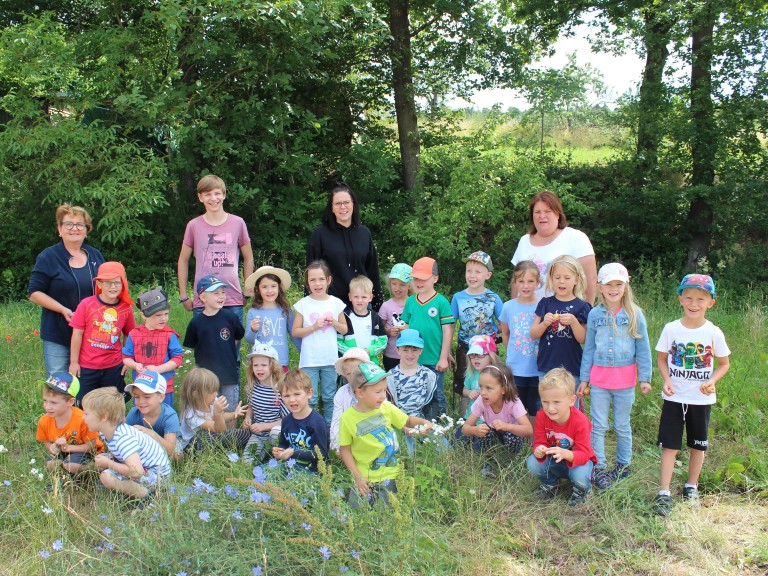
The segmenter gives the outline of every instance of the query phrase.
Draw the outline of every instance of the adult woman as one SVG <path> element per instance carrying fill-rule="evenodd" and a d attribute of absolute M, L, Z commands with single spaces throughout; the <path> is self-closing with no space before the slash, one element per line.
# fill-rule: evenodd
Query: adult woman
<path fill-rule="evenodd" d="M 559 198 L 551 191 L 542 191 L 534 196 L 529 205 L 529 233 L 521 238 L 511 261 L 513 265 L 523 260 L 533 260 L 539 268 L 542 279 L 545 278 L 550 264 L 559 255 L 571 255 L 579 260 L 585 272 L 587 281 L 585 300 L 593 305 L 596 293 L 597 275 L 595 254 L 589 238 L 583 232 L 569 227 Z M 537 291 L 537 296 L 541 297 L 545 296 L 543 285 Z"/>
<path fill-rule="evenodd" d="M 69 323 L 76 308 L 81 300 L 94 294 L 94 281 L 99 265 L 106 261 L 99 250 L 84 243 L 87 234 L 92 228 L 90 216 L 84 208 L 64 203 L 57 208 L 56 218 L 60 242 L 43 250 L 37 257 L 28 288 L 29 300 L 42 307 L 40 334 L 43 344 L 45 364 L 48 375 L 60 371 L 67 372 L 70 362 L 70 345 L 72 333 Z"/>
<path fill-rule="evenodd" d="M 327 263 L 331 271 L 332 281 L 328 293 L 342 300 L 349 306 L 348 290 L 349 281 L 356 276 L 361 275 L 367 276 L 373 283 L 373 308 L 377 311 L 383 302 L 383 295 L 380 282 L 376 249 L 369 229 L 361 224 L 358 202 L 351 188 L 343 183 L 338 183 L 329 194 L 327 204 L 322 215 L 322 224 L 313 231 L 307 247 L 307 264 L 315 260 L 322 259 Z"/>

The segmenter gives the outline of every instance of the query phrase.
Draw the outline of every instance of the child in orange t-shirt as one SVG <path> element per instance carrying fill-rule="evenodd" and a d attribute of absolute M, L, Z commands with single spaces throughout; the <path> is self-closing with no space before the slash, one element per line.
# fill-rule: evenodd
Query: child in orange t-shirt
<path fill-rule="evenodd" d="M 44 383 L 42 394 L 45 413 L 39 420 L 36 437 L 37 441 L 43 442 L 48 453 L 46 464 L 49 471 L 53 472 L 60 463 L 67 472 L 76 475 L 91 458 L 94 452 L 100 452 L 104 449 L 97 432 L 91 431 L 83 421 L 83 411 L 73 405 L 80 386 L 78 378 L 66 372 L 58 372 L 51 375 Z"/>

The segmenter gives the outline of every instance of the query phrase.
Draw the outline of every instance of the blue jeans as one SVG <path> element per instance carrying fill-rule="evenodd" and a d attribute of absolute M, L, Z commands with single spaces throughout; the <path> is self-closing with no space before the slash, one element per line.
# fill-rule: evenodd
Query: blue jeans
<path fill-rule="evenodd" d="M 66 346 L 50 341 L 43 340 L 43 347 L 45 367 L 48 376 L 56 372 L 68 372 L 70 361 L 70 347 Z"/>
<path fill-rule="evenodd" d="M 543 462 L 539 462 L 532 453 L 526 460 L 526 464 L 529 471 L 540 480 L 543 485 L 554 486 L 561 478 L 569 478 L 573 485 L 589 492 L 591 488 L 591 477 L 594 463 L 590 460 L 583 465 L 569 468 L 565 460 L 557 464 L 552 456 L 547 456 Z"/>
<path fill-rule="evenodd" d="M 437 371 L 435 365 L 425 365 L 425 367 L 431 370 L 436 376 L 436 391 L 433 399 L 424 409 L 424 415 L 427 420 L 437 420 L 439 416 L 446 413 L 447 407 L 447 402 L 444 387 L 444 381 L 445 373 Z"/>
<path fill-rule="evenodd" d="M 635 387 L 613 390 L 592 386 L 590 390 L 591 405 L 591 415 L 593 427 L 591 434 L 591 441 L 593 449 L 598 459 L 597 467 L 602 468 L 606 467 L 605 446 L 605 435 L 609 428 L 609 410 L 613 403 L 613 412 L 614 428 L 617 437 L 616 456 L 616 463 L 622 466 L 630 465 L 632 456 L 632 432 L 630 422 L 630 416 L 635 397 Z"/>
<path fill-rule="evenodd" d="M 309 376 L 312 383 L 313 393 L 310 404 L 314 409 L 318 402 L 318 397 L 322 399 L 323 407 L 323 415 L 329 426 L 333 416 L 334 398 L 336 391 L 337 374 L 333 365 L 327 365 L 329 366 L 307 367 L 302 368 Z"/>
<path fill-rule="evenodd" d="M 240 401 L 240 388 L 239 384 L 237 385 L 229 385 L 221 386 L 219 390 L 219 395 L 224 396 L 228 402 L 228 406 L 227 411 L 230 412 L 234 411 Z"/>

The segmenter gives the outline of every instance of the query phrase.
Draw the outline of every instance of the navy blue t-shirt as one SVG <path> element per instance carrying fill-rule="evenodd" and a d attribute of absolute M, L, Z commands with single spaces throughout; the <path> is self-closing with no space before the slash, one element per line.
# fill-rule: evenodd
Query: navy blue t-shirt
<path fill-rule="evenodd" d="M 203 313 L 194 316 L 188 325 L 184 339 L 183 346 L 194 349 L 195 362 L 197 366 L 208 369 L 215 373 L 219 379 L 221 386 L 232 386 L 239 385 L 239 377 L 236 342 L 244 338 L 245 330 L 240 320 L 234 313 L 226 309 L 221 309 L 217 314 L 210 316 Z"/>
<path fill-rule="evenodd" d="M 291 448 L 295 451 L 293 457 L 298 464 L 313 472 L 317 472 L 317 466 L 318 458 L 315 452 L 315 446 L 319 447 L 324 459 L 327 459 L 329 447 L 329 437 L 327 424 L 323 416 L 314 410 L 305 419 L 297 419 L 290 413 L 282 419 L 279 448 Z"/>
<path fill-rule="evenodd" d="M 545 373 L 554 368 L 563 367 L 573 374 L 578 381 L 582 356 L 582 345 L 575 339 L 571 327 L 560 324 L 556 321 L 550 325 L 540 339 L 537 361 L 538 371 Z M 577 298 L 566 302 L 558 300 L 555 296 L 541 298 L 536 308 L 535 315 L 543 320 L 547 313 L 558 314 L 573 314 L 581 324 L 585 324 L 592 306 L 585 301 Z"/>

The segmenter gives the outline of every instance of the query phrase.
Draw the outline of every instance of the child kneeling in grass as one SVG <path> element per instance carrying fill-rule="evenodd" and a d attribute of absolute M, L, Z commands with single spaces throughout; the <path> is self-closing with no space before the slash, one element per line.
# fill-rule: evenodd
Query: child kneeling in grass
<path fill-rule="evenodd" d="M 569 371 L 562 367 L 550 370 L 539 382 L 539 391 L 542 408 L 537 414 L 534 431 L 533 452 L 528 458 L 526 463 L 529 471 L 541 481 L 538 497 L 549 500 L 554 497 L 560 480 L 566 478 L 571 481 L 573 488 L 568 504 L 572 506 L 584 503 L 591 488 L 591 478 L 594 465 L 597 461 L 590 442 L 591 425 L 589 419 L 576 408 L 575 379 Z"/>
<path fill-rule="evenodd" d="M 83 400 L 84 421 L 90 430 L 98 432 L 109 450 L 110 454 L 98 454 L 95 459 L 96 466 L 101 471 L 100 480 L 105 487 L 139 499 L 147 499 L 156 489 L 158 483 L 169 476 L 171 471 L 170 461 L 166 452 L 159 442 L 148 435 L 141 432 L 125 422 L 125 406 L 123 395 L 114 387 L 95 389 L 86 394 Z"/>
<path fill-rule="evenodd" d="M 359 507 L 361 496 L 373 500 L 379 497 L 388 504 L 388 492 L 397 493 L 396 481 L 400 471 L 399 461 L 400 451 L 395 428 L 412 427 L 423 425 L 425 430 L 431 428 L 431 423 L 423 418 L 409 416 L 386 400 L 387 386 L 387 373 L 373 363 L 362 363 L 349 374 L 349 383 L 358 401 L 341 415 L 339 441 L 341 458 L 353 476 L 356 489 L 350 490 L 348 501 L 352 507 Z"/>

